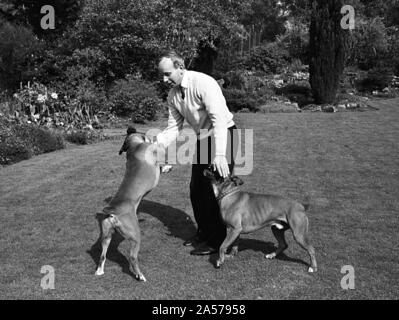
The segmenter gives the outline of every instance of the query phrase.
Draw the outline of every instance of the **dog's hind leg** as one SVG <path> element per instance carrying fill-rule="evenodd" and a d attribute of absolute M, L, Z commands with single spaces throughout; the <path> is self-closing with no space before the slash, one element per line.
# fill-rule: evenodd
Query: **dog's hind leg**
<path fill-rule="evenodd" d="M 280 229 L 277 227 L 273 225 L 271 228 L 273 234 L 277 240 L 278 242 L 278 247 L 276 251 L 272 253 L 266 255 L 264 256 L 268 259 L 273 259 L 277 256 L 281 254 L 288 246 L 285 240 L 285 236 L 284 235 L 286 228 Z"/>
<path fill-rule="evenodd" d="M 308 234 L 308 218 L 304 212 L 295 212 L 295 214 L 291 214 L 291 218 L 289 222 L 292 230 L 294 238 L 301 247 L 305 249 L 308 253 L 310 257 L 311 261 L 311 265 L 308 270 L 308 272 L 317 272 L 317 263 L 315 257 L 315 250 L 313 246 L 309 243 Z"/>
<path fill-rule="evenodd" d="M 126 239 L 130 241 L 131 245 L 129 256 L 129 262 L 133 270 L 136 279 L 140 281 L 146 281 L 146 279 L 142 273 L 139 267 L 138 259 L 138 255 L 140 248 L 141 239 L 140 230 L 138 224 L 138 220 L 136 214 L 132 216 L 134 217 L 130 216 L 121 217 L 119 221 L 123 222 L 119 224 L 117 228 L 118 232 L 122 234 Z"/>
<path fill-rule="evenodd" d="M 106 254 L 114 232 L 114 228 L 112 223 L 111 220 L 113 218 L 106 218 L 100 223 L 101 227 L 101 232 L 102 252 L 100 258 L 100 259 L 97 270 L 96 269 L 95 275 L 99 276 L 104 274 L 104 267 L 106 258 Z"/>
<path fill-rule="evenodd" d="M 132 267 L 136 279 L 140 281 L 146 282 L 146 279 L 140 270 L 138 260 L 138 254 L 140 247 L 140 238 L 138 239 L 128 239 L 130 240 L 132 245 L 131 248 L 129 258 L 130 263 Z"/>

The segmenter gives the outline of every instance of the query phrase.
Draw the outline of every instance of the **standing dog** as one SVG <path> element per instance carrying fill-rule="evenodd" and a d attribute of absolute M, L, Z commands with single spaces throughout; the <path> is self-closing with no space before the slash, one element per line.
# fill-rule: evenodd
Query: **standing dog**
<path fill-rule="evenodd" d="M 130 127 L 127 131 L 127 135 L 119 152 L 120 156 L 123 152 L 127 152 L 127 158 L 125 174 L 122 182 L 116 194 L 102 212 L 97 214 L 101 230 L 102 252 L 98 267 L 95 274 L 103 276 L 107 250 L 114 232 L 116 230 L 126 239 L 131 242 L 131 247 L 129 257 L 129 262 L 137 280 L 146 281 L 145 277 L 140 270 L 138 262 L 138 254 L 140 247 L 140 230 L 137 215 L 137 209 L 143 197 L 149 193 L 158 183 L 161 169 L 157 160 L 159 151 L 164 155 L 165 150 L 159 146 L 151 143 L 151 141 L 145 134 L 137 133 L 135 129 Z"/>
<path fill-rule="evenodd" d="M 266 259 L 272 259 L 279 255 L 288 247 L 284 237 L 284 232 L 288 229 L 292 230 L 294 238 L 300 246 L 304 248 L 310 254 L 311 264 L 307 272 L 313 272 L 317 271 L 317 266 L 314 247 L 309 244 L 308 235 L 308 219 L 305 213 L 305 206 L 296 201 L 273 195 L 266 195 L 256 194 L 240 191 L 238 186 L 243 184 L 243 181 L 237 177 L 231 176 L 225 179 L 218 177 L 211 171 L 205 170 L 204 175 L 210 179 L 215 195 L 220 207 L 221 216 L 227 227 L 227 235 L 219 250 L 219 257 L 216 263 L 218 269 L 224 262 L 227 248 L 239 237 L 240 233 L 249 233 L 267 226 L 271 226 L 272 231 L 278 242 L 278 247 L 276 252 L 266 255 Z M 236 245 L 232 250 L 233 255 L 239 251 Z"/>

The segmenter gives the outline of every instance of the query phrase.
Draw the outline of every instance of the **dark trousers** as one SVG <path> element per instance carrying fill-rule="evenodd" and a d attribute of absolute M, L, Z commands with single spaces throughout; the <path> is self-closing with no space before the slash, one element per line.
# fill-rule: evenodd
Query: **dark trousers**
<path fill-rule="evenodd" d="M 212 144 L 213 137 L 209 137 L 205 139 L 197 141 L 196 152 L 196 158 L 197 162 L 192 165 L 192 172 L 190 186 L 190 197 L 194 213 L 194 217 L 198 227 L 197 234 L 202 241 L 206 241 L 208 245 L 218 249 L 226 236 L 226 228 L 221 218 L 219 207 L 217 202 L 209 179 L 203 175 L 203 171 L 208 168 L 214 158 Z M 233 126 L 228 129 L 228 139 L 226 155 L 231 174 L 234 168 L 234 160 L 238 144 L 238 135 L 236 126 Z"/>

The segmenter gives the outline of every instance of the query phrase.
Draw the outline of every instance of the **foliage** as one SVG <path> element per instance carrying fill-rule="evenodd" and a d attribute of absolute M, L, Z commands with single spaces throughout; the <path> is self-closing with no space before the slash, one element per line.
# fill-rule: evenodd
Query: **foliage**
<path fill-rule="evenodd" d="M 308 59 L 309 53 L 309 29 L 308 25 L 303 22 L 295 19 L 291 19 L 286 21 L 286 29 L 285 33 L 277 37 L 277 41 L 281 46 L 287 50 L 289 55 L 291 59 L 298 59 L 307 65 L 309 63 Z"/>
<path fill-rule="evenodd" d="M 65 140 L 66 140 L 72 143 L 81 145 L 85 145 L 102 140 L 104 139 L 104 135 L 99 131 L 93 130 L 88 130 L 78 129 L 80 130 L 75 130 L 65 133 L 64 136 Z"/>
<path fill-rule="evenodd" d="M 31 122 L 49 127 L 62 128 L 67 131 L 91 126 L 95 118 L 91 107 L 83 101 L 60 94 L 39 83 L 35 83 L 25 85 L 18 91 L 14 95 L 14 99 L 18 102 L 19 110 L 14 116 L 15 120 L 20 123 L 31 123 Z"/>
<path fill-rule="evenodd" d="M 267 73 L 278 73 L 282 71 L 288 65 L 289 61 L 289 55 L 287 51 L 281 46 L 278 43 L 274 42 L 256 48 L 241 59 L 237 63 L 240 68 L 250 70 L 254 70 L 261 71 Z"/>
<path fill-rule="evenodd" d="M 385 88 L 389 87 L 390 83 L 391 83 L 393 74 L 390 68 L 377 67 L 368 71 L 365 76 L 363 76 L 356 80 L 355 83 L 356 89 L 361 92 L 371 92 L 377 90 L 381 90 Z"/>
<path fill-rule="evenodd" d="M 155 120 L 158 111 L 161 111 L 165 106 L 161 99 L 158 97 L 158 93 L 155 85 L 144 80 L 131 77 L 126 80 L 118 80 L 110 91 L 109 104 L 112 112 L 119 116 L 126 116 L 131 117 L 132 121 L 135 122 L 141 123 L 147 120 Z"/>
<path fill-rule="evenodd" d="M 45 128 L 32 124 L 16 124 L 11 122 L 3 117 L 0 117 L 0 164 L 2 165 L 14 163 L 28 159 L 34 155 L 50 152 L 64 148 L 64 143 L 61 135 L 60 134 Z"/>
<path fill-rule="evenodd" d="M 347 62 L 348 65 L 356 65 L 365 71 L 373 68 L 380 64 L 383 56 L 385 56 L 388 52 L 388 37 L 386 28 L 381 18 L 377 17 L 377 18 L 366 19 L 358 18 L 356 27 L 353 32 L 350 33 L 350 42 L 349 54 Z"/>
<path fill-rule="evenodd" d="M 38 54 L 41 45 L 37 38 L 33 34 L 30 30 L 24 27 L 8 23 L 0 24 L 0 89 L 10 89 L 15 87 L 19 82 L 29 78 L 33 68 L 32 61 L 32 57 Z"/>
<path fill-rule="evenodd" d="M 223 89 L 223 93 L 225 97 L 228 108 L 232 111 L 235 112 L 246 109 L 252 112 L 256 112 L 259 106 L 269 101 L 272 94 L 269 92 L 262 91 L 252 92 L 242 89 L 236 89 L 233 88 L 229 89 Z"/>

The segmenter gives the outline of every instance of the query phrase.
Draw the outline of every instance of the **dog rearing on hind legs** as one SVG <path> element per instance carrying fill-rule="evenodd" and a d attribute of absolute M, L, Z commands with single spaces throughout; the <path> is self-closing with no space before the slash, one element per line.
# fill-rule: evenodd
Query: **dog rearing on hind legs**
<path fill-rule="evenodd" d="M 103 275 L 107 250 L 115 230 L 131 243 L 129 255 L 129 263 L 137 280 L 142 281 L 147 281 L 139 268 L 138 257 L 141 242 L 140 231 L 137 215 L 137 209 L 143 197 L 149 193 L 158 184 L 161 168 L 158 159 L 162 158 L 165 153 L 164 148 L 152 142 L 145 134 L 139 133 L 133 128 L 129 127 L 122 147 L 119 152 L 120 156 L 123 152 L 127 152 L 127 158 L 125 174 L 122 182 L 116 194 L 102 212 L 96 214 L 100 225 L 101 235 L 102 251 L 97 269 L 94 275 Z"/>

